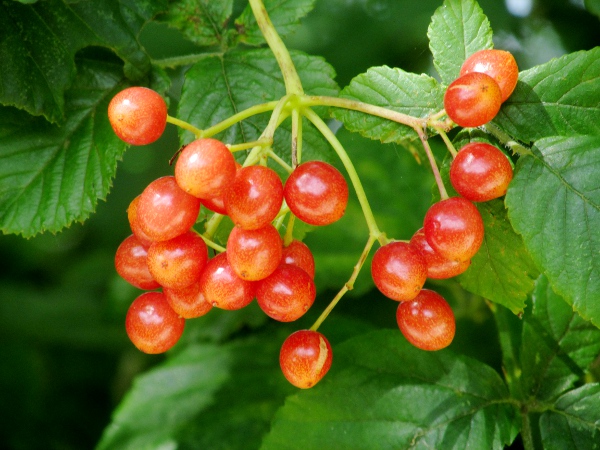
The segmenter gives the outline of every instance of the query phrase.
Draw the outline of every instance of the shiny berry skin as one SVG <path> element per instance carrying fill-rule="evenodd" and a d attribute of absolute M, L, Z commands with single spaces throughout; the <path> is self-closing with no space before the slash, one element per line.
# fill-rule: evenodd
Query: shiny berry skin
<path fill-rule="evenodd" d="M 290 335 L 284 342 L 280 351 L 280 366 L 285 377 L 290 383 L 298 388 L 307 389 L 312 387 L 322 379 L 331 367 L 332 359 L 332 349 L 327 339 L 320 333 L 316 331 L 306 330 L 299 330 Z"/>
<path fill-rule="evenodd" d="M 167 121 L 167 106 L 164 100 L 156 91 L 143 87 L 130 87 L 115 95 L 108 106 L 108 115 L 112 128 L 120 139 L 130 144 L 137 145 L 145 145 L 154 142 L 163 134 Z"/>
<path fill-rule="evenodd" d="M 273 225 L 270 224 L 257 230 L 245 230 L 237 226 L 230 232 L 227 243 L 227 254 L 228 260 L 236 274 L 242 279 L 250 281 L 257 281 L 265 278 L 275 271 L 281 260 L 282 254 L 282 241 L 277 231 Z"/>
<path fill-rule="evenodd" d="M 423 229 L 428 243 L 436 252 L 447 259 L 461 261 L 468 261 L 477 253 L 483 241 L 484 235 L 484 227 L 482 218 L 476 207 L 468 200 L 461 197 L 452 197 L 436 203 L 431 206 L 425 216 Z"/>
<path fill-rule="evenodd" d="M 256 283 L 252 281 L 247 281 L 239 278 L 232 268 L 228 261 L 226 252 L 217 255 L 209 261 L 202 273 L 199 282 L 201 293 L 206 301 L 216 307 L 227 310 L 235 310 L 240 309 L 250 304 L 255 297 L 256 287 Z"/>
<path fill-rule="evenodd" d="M 421 228 L 410 238 L 410 244 L 419 250 L 424 257 L 427 265 L 427 278 L 436 279 L 446 279 L 454 277 L 466 271 L 471 264 L 471 260 L 463 261 L 448 260 L 433 250 L 426 240 L 423 228 Z"/>
<path fill-rule="evenodd" d="M 156 354 L 165 352 L 175 345 L 183 333 L 185 323 L 185 319 L 179 316 L 169 305 L 164 294 L 160 292 L 148 292 L 137 297 L 129 307 L 126 317 L 126 331 L 133 344 L 141 351 L 150 354 Z"/>
<path fill-rule="evenodd" d="M 139 202 L 141 195 L 139 195 L 133 199 L 127 209 L 128 219 L 130 226 L 131 230 L 133 233 L 145 247 L 149 247 L 153 241 L 141 228 L 137 216 L 137 206 Z"/>
<path fill-rule="evenodd" d="M 146 236 L 155 241 L 169 240 L 188 231 L 196 222 L 200 208 L 200 200 L 185 192 L 178 186 L 174 177 L 166 176 L 157 179 L 150 183 L 144 190 L 137 205 L 137 220 L 140 228 Z"/>
<path fill-rule="evenodd" d="M 513 169 L 507 157 L 498 148 L 486 143 L 473 142 L 466 145 L 460 150 L 452 162 L 450 169 L 450 181 L 456 191 L 463 197 L 474 202 L 485 202 L 505 195 L 513 176 Z"/>
<path fill-rule="evenodd" d="M 261 228 L 272 222 L 280 211 L 283 200 L 283 185 L 280 178 L 274 170 L 264 166 L 248 166 L 238 170 L 233 180 L 227 189 L 225 196 L 225 205 L 227 213 L 236 226 L 250 230 Z"/>
<path fill-rule="evenodd" d="M 207 301 L 201 291 L 200 282 L 196 282 L 187 287 L 179 289 L 163 288 L 163 292 L 171 308 L 181 317 L 188 319 L 200 317 L 206 314 L 212 309 L 213 305 Z"/>
<path fill-rule="evenodd" d="M 460 71 L 460 76 L 473 72 L 479 72 L 487 74 L 496 81 L 501 91 L 501 101 L 505 102 L 515 89 L 518 79 L 519 72 L 515 58 L 510 52 L 501 50 L 491 49 L 485 49 L 477 52 L 468 57 L 463 64 Z"/>
<path fill-rule="evenodd" d="M 386 296 L 391 299 L 398 301 L 405 301 L 413 299 L 421 290 L 427 278 L 427 267 L 425 259 L 418 249 L 405 242 L 392 242 L 379 248 L 374 255 L 371 264 L 371 274 L 377 288 Z"/>
<path fill-rule="evenodd" d="M 198 281 L 203 269 L 207 263 L 208 259 L 208 252 L 207 247 L 202 238 L 196 232 L 190 231 L 167 241 L 154 242 L 148 249 L 148 268 L 154 279 L 163 286 L 174 289 L 182 289 Z"/>
<path fill-rule="evenodd" d="M 284 197 L 292 213 L 301 220 L 309 224 L 320 226 L 331 224 L 342 217 L 346 209 L 348 198 L 348 188 L 345 178 L 335 167 L 327 163 L 319 161 L 310 161 L 299 165 L 289 176 L 284 187 Z"/>
<path fill-rule="evenodd" d="M 181 152 L 175 166 L 175 177 L 181 189 L 197 198 L 205 199 L 218 197 L 224 194 L 226 188 L 232 181 L 236 173 L 236 163 L 234 157 L 224 143 L 216 139 L 206 138 L 196 140 L 187 145 Z"/>
<path fill-rule="evenodd" d="M 471 72 L 460 77 L 449 85 L 444 96 L 444 107 L 447 114 L 450 119 L 457 124 L 463 127 L 477 127 L 485 124 L 493 119 L 499 111 L 501 106 L 501 92 L 499 87 L 493 78 L 483 73 L 475 72 Z"/>
<path fill-rule="evenodd" d="M 306 244 L 297 240 L 293 240 L 289 245 L 284 247 L 283 250 L 281 263 L 294 265 L 304 270 L 310 277 L 314 279 L 315 273 L 315 263 L 313 254 Z"/>
<path fill-rule="evenodd" d="M 147 249 L 135 235 L 130 235 L 120 244 L 116 252 L 115 259 L 115 267 L 118 274 L 125 280 L 137 288 L 145 290 L 152 290 L 160 287 L 159 283 L 154 280 L 148 268 L 147 261 Z"/>
<path fill-rule="evenodd" d="M 423 289 L 416 298 L 410 301 L 400 303 L 396 315 L 398 325 L 402 333 L 411 344 L 423 350 L 434 351 L 447 347 L 453 341 L 456 326 L 453 311 L 443 297 L 434 291 Z"/>
<path fill-rule="evenodd" d="M 313 279 L 302 269 L 296 266 L 285 264 L 281 264 L 271 275 L 257 283 L 256 299 L 261 309 L 270 317 L 281 322 L 289 322 L 294 321 L 303 316 L 313 304 L 316 296 L 316 289 Z"/>

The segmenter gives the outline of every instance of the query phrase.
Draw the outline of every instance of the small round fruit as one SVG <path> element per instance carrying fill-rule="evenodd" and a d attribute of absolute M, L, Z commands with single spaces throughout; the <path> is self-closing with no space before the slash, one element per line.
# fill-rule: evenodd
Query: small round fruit
<path fill-rule="evenodd" d="M 519 72 L 515 58 L 510 52 L 502 50 L 490 49 L 486 49 L 476 52 L 466 59 L 461 68 L 460 72 L 460 76 L 473 72 L 479 72 L 487 74 L 496 81 L 501 91 L 501 101 L 505 102 L 515 89 L 518 79 Z"/>
<path fill-rule="evenodd" d="M 427 277 L 433 279 L 446 279 L 454 277 L 466 271 L 469 267 L 471 263 L 471 260 L 463 261 L 448 260 L 433 250 L 426 240 L 423 228 L 421 228 L 410 238 L 410 244 L 419 250 L 426 260 L 427 268 Z"/>
<path fill-rule="evenodd" d="M 473 202 L 485 202 L 505 195 L 513 176 L 513 169 L 507 157 L 496 147 L 486 143 L 473 142 L 466 145 L 460 150 L 452 162 L 450 169 L 450 176 L 451 184 L 460 195 Z"/>
<path fill-rule="evenodd" d="M 199 282 L 197 282 L 185 288 L 177 289 L 173 289 L 164 287 L 163 291 L 170 306 L 179 316 L 188 319 L 200 317 L 206 314 L 212 309 L 213 305 L 207 301 L 201 291 Z"/>
<path fill-rule="evenodd" d="M 256 299 L 261 309 L 270 317 L 281 322 L 289 322 L 297 320 L 307 312 L 314 302 L 316 295 L 316 289 L 313 279 L 302 269 L 296 266 L 287 264 L 281 264 L 271 275 L 257 283 Z"/>
<path fill-rule="evenodd" d="M 315 273 L 315 263 L 313 254 L 306 244 L 298 240 L 294 240 L 288 245 L 283 248 L 281 263 L 294 265 L 304 270 L 310 277 L 314 279 Z"/>
<path fill-rule="evenodd" d="M 175 345 L 183 333 L 185 323 L 185 319 L 179 316 L 169 305 L 164 294 L 160 292 L 147 292 L 136 298 L 129 308 L 126 317 L 126 331 L 133 344 L 141 351 L 150 354 L 156 354 L 165 352 Z"/>
<path fill-rule="evenodd" d="M 447 347 L 453 341 L 456 326 L 453 311 L 442 296 L 433 291 L 423 289 L 416 298 L 410 301 L 400 303 L 396 315 L 398 325 L 402 333 L 411 344 L 423 350 L 434 351 Z"/>
<path fill-rule="evenodd" d="M 398 301 L 405 301 L 413 299 L 421 290 L 427 278 L 427 267 L 425 259 L 418 249 L 408 243 L 399 241 L 387 244 L 379 248 L 374 255 L 371 264 L 371 273 L 375 284 L 382 293 L 389 298 Z"/>
<path fill-rule="evenodd" d="M 167 121 L 167 106 L 163 98 L 156 92 L 150 89 L 142 87 L 130 87 L 116 94 L 108 105 L 108 116 L 112 127 L 118 137 L 129 144 L 138 145 L 145 145 L 154 142 L 163 134 Z"/>
<path fill-rule="evenodd" d="M 136 236 L 145 247 L 149 247 L 153 241 L 150 237 L 146 235 L 139 225 L 139 221 L 137 217 L 137 206 L 139 202 L 141 195 L 139 195 L 133 199 L 127 209 L 128 219 L 132 233 Z"/>
<path fill-rule="evenodd" d="M 181 189 L 197 198 L 206 199 L 218 197 L 224 194 L 226 188 L 232 181 L 236 173 L 236 163 L 234 157 L 224 143 L 216 139 L 206 138 L 193 141 L 182 150 L 175 165 L 175 177 Z"/>
<path fill-rule="evenodd" d="M 332 349 L 327 339 L 320 333 L 316 331 L 306 330 L 299 330 L 290 335 L 284 342 L 280 351 L 280 367 L 286 379 L 293 385 L 299 388 L 306 389 L 312 387 L 322 379 L 331 367 L 332 359 Z"/>
<path fill-rule="evenodd" d="M 144 190 L 137 205 L 137 222 L 145 235 L 154 241 L 162 241 L 171 239 L 188 231 L 196 222 L 200 208 L 200 200 L 182 190 L 173 176 L 166 176 L 157 179 L 150 183 Z"/>
<path fill-rule="evenodd" d="M 160 284 L 154 280 L 148 268 L 147 259 L 147 249 L 135 235 L 130 235 L 120 244 L 116 252 L 115 259 L 115 267 L 118 274 L 125 280 L 134 286 L 144 290 L 151 290 L 159 288 Z"/>
<path fill-rule="evenodd" d="M 433 204 L 425 215 L 423 227 L 426 239 L 430 246 L 443 257 L 450 260 L 463 261 L 468 261 L 477 253 L 483 241 L 484 235 L 484 226 L 482 218 L 476 207 L 467 199 L 460 197 L 453 197 Z"/>
<path fill-rule="evenodd" d="M 486 74 L 477 72 L 472 72 L 460 77 L 450 84 L 445 93 L 444 98 L 444 107 L 447 114 L 450 119 L 457 124 L 463 127 L 477 127 L 485 124 L 493 119 L 499 111 L 501 106 L 501 92 L 499 87 L 495 80 Z"/>
<path fill-rule="evenodd" d="M 242 279 L 250 281 L 257 281 L 265 278 L 275 271 L 281 260 L 282 254 L 282 241 L 278 232 L 273 225 L 269 224 L 264 227 L 254 230 L 245 230 L 237 226 L 232 229 L 228 238 L 227 245 L 227 254 L 228 260 L 236 274 Z"/>
<path fill-rule="evenodd" d="M 329 164 L 321 161 L 310 161 L 299 165 L 289 176 L 284 187 L 284 197 L 288 206 L 294 215 L 308 224 L 320 226 L 330 224 L 340 219 L 344 214 L 347 204 L 349 191 L 345 178 L 336 168 Z"/>

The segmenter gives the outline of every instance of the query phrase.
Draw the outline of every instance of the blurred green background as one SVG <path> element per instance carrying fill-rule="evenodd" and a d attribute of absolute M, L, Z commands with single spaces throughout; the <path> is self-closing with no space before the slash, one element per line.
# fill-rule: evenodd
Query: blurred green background
<path fill-rule="evenodd" d="M 116 276 L 113 263 L 115 249 L 129 233 L 126 211 L 129 202 L 153 179 L 173 172 L 167 162 L 178 147 L 176 132 L 171 125 L 159 142 L 147 147 L 133 147 L 126 152 L 107 200 L 99 203 L 96 213 L 83 224 L 76 224 L 56 235 L 46 234 L 27 240 L 17 236 L 0 236 L 0 408 L 0 449 L 75 449 L 94 448 L 114 409 L 136 374 L 161 361 L 164 357 L 143 355 L 129 343 L 123 322 L 127 307 L 139 292 Z M 290 47 L 323 56 L 337 70 L 340 87 L 371 66 L 388 65 L 410 71 L 434 74 L 427 42 L 427 27 L 434 10 L 441 4 L 441 0 L 318 0 L 316 9 L 305 19 L 301 28 L 287 40 Z M 569 52 L 600 45 L 600 21 L 585 10 L 583 0 L 488 0 L 479 2 L 494 28 L 496 47 L 513 51 L 522 70 Z M 397 175 L 377 173 L 389 165 L 371 165 L 365 155 L 371 147 L 376 152 L 378 144 L 341 131 L 340 138 L 356 161 L 376 213 L 385 220 L 391 194 L 383 180 Z M 462 302 L 459 294 L 454 300 L 458 318 L 465 323 L 454 347 L 497 366 L 497 349 L 476 345 L 474 336 L 491 332 L 489 318 L 481 302 Z M 405 175 L 407 189 L 417 179 L 424 195 L 421 203 L 403 205 L 409 209 L 405 228 L 415 230 L 429 201 L 428 192 L 431 181 L 428 170 L 417 164 L 404 149 L 393 145 L 384 154 L 412 173 Z M 182 40 L 178 33 L 158 24 L 148 24 L 140 38 L 154 59 L 195 52 L 194 46 Z M 395 327 L 393 302 L 381 302 L 373 309 L 376 294 L 356 286 L 365 301 L 344 299 L 336 312 L 358 316 L 380 326 Z M 366 228 L 351 217 L 342 225 L 346 231 L 340 245 L 350 247 L 356 254 L 348 263 L 351 268 L 367 238 Z M 338 257 L 336 243 L 323 237 L 336 234 L 317 231 L 307 239 L 316 246 L 317 266 L 333 264 Z M 184 70 L 172 70 L 171 113 L 174 115 Z M 332 295 L 327 291 L 314 307 L 319 313 Z"/>

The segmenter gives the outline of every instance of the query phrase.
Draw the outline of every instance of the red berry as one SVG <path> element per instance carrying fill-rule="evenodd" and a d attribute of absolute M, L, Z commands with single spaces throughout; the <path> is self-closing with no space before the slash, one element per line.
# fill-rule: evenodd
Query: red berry
<path fill-rule="evenodd" d="M 242 279 L 250 281 L 257 281 L 265 278 L 275 271 L 281 260 L 282 254 L 282 242 L 278 232 L 273 225 L 270 224 L 257 230 L 245 230 L 237 226 L 231 231 L 227 242 L 227 254 L 228 260 L 236 274 Z"/>
<path fill-rule="evenodd" d="M 200 282 L 196 282 L 187 287 L 179 289 L 163 288 L 163 291 L 170 306 L 177 314 L 184 318 L 188 319 L 200 317 L 206 314 L 212 309 L 213 305 L 207 301 L 201 291 Z"/>
<path fill-rule="evenodd" d="M 513 176 L 513 169 L 507 157 L 497 148 L 489 144 L 473 142 L 466 145 L 459 151 L 456 157 L 452 162 L 450 170 L 450 179 L 453 186 L 460 195 L 473 202 L 485 202 L 505 195 Z"/>
<path fill-rule="evenodd" d="M 227 186 L 231 183 L 236 173 L 236 162 L 230 151 L 221 141 L 210 138 L 194 140 L 184 148 L 179 156 L 175 166 L 175 177 L 180 187 L 186 192 L 198 198 L 207 199 L 218 197 L 223 195 Z"/>
<path fill-rule="evenodd" d="M 479 72 L 487 74 L 496 81 L 501 91 L 501 101 L 504 102 L 512 93 L 518 81 L 518 67 L 514 57 L 510 52 L 501 50 L 490 49 L 481 50 L 471 55 L 463 64 L 460 71 L 460 76 L 473 72 Z"/>
<path fill-rule="evenodd" d="M 477 127 L 485 124 L 490 121 L 496 116 L 500 109 L 502 101 L 500 88 L 494 79 L 483 73 L 474 72 L 463 75 L 450 84 L 446 91 L 444 98 L 444 104 L 445 110 L 449 118 L 457 124 L 463 127 Z"/>
<path fill-rule="evenodd" d="M 415 299 L 399 304 L 396 315 L 398 325 L 402 333 L 411 344 L 423 350 L 434 351 L 447 347 L 453 340 L 455 333 L 455 318 L 452 310 L 444 298 L 434 291 L 423 289 Z"/>
<path fill-rule="evenodd" d="M 313 279 L 302 269 L 296 266 L 285 264 L 281 264 L 271 275 L 257 283 L 257 288 L 256 295 L 257 301 L 262 310 L 270 317 L 278 321 L 285 322 L 289 322 L 294 321 L 303 316 L 313 304 L 316 296 L 316 289 Z"/>
<path fill-rule="evenodd" d="M 125 280 L 134 286 L 146 290 L 156 289 L 160 287 L 159 283 L 154 280 L 148 268 L 147 259 L 147 250 L 135 235 L 129 235 L 119 246 L 116 252 L 115 259 L 115 265 L 117 273 Z"/>
<path fill-rule="evenodd" d="M 322 379 L 331 367 L 332 359 L 332 349 L 327 339 L 320 333 L 316 331 L 306 330 L 301 330 L 293 333 L 284 341 L 280 351 L 280 366 L 285 377 L 291 384 L 299 388 L 306 389 L 312 387 Z"/>
<path fill-rule="evenodd" d="M 419 250 L 424 257 L 427 265 L 427 277 L 433 279 L 445 279 L 454 277 L 464 272 L 469 268 L 471 261 L 458 261 L 446 259 L 438 253 L 434 251 L 428 243 L 425 237 L 424 229 L 420 228 L 412 237 L 409 243 Z"/>
<path fill-rule="evenodd" d="M 141 351 L 151 354 L 163 353 L 173 347 L 182 335 L 184 329 L 185 319 L 179 316 L 169 305 L 164 294 L 160 292 L 147 292 L 136 298 L 131 305 L 126 316 L 126 331 L 133 344 Z"/>
<path fill-rule="evenodd" d="M 272 222 L 280 211 L 283 200 L 283 184 L 275 171 L 265 166 L 248 166 L 238 170 L 225 195 L 225 205 L 227 213 L 236 226 L 246 229 L 258 229 Z"/>
<path fill-rule="evenodd" d="M 201 291 L 205 301 L 220 309 L 231 310 L 241 309 L 251 303 L 255 296 L 256 287 L 256 283 L 239 278 L 232 268 L 228 261 L 226 252 L 217 255 L 209 261 L 202 273 L 199 283 Z"/>
<path fill-rule="evenodd" d="M 302 242 L 294 239 L 289 245 L 283 248 L 282 259 L 281 263 L 294 265 L 304 270 L 310 277 L 314 279 L 315 273 L 315 263 L 313 255 L 308 246 Z"/>
<path fill-rule="evenodd" d="M 340 219 L 344 214 L 348 199 L 348 186 L 342 174 L 332 165 L 319 161 L 309 161 L 298 166 L 290 175 L 285 183 L 284 194 L 286 202 L 293 214 L 306 223 L 313 225 L 328 225 Z"/>
<path fill-rule="evenodd" d="M 182 289 L 198 281 L 203 269 L 207 263 L 208 259 L 208 254 L 207 247 L 202 238 L 196 232 L 190 231 L 167 241 L 162 241 L 153 243 L 148 250 L 148 267 L 152 275 L 157 282 L 163 286 L 174 289 Z"/>
<path fill-rule="evenodd" d="M 193 226 L 197 219 L 200 207 L 200 200 L 185 192 L 177 184 L 173 176 L 165 176 L 150 183 L 144 190 L 137 205 L 137 221 L 144 234 L 154 241 L 161 241 L 171 239 L 186 232 Z"/>
<path fill-rule="evenodd" d="M 167 106 L 163 98 L 156 92 L 150 89 L 142 87 L 132 87 L 119 92 L 110 102 L 108 108 L 108 116 L 112 127 L 118 137 L 129 144 L 138 145 L 145 145 L 156 141 L 162 134 L 166 126 L 167 116 Z"/>
<path fill-rule="evenodd" d="M 372 277 L 378 289 L 386 296 L 391 299 L 398 301 L 404 301 L 413 299 L 421 290 L 427 278 L 427 267 L 425 259 L 418 249 L 405 242 L 392 242 L 379 248 L 372 258 L 371 269 Z"/>
<path fill-rule="evenodd" d="M 453 197 L 433 204 L 426 214 L 423 228 L 428 243 L 436 252 L 447 259 L 461 261 L 468 261 L 477 253 L 483 241 L 484 235 L 484 227 L 482 218 L 476 207 L 469 201 L 461 197 Z"/>
<path fill-rule="evenodd" d="M 149 247 L 152 244 L 153 240 L 141 229 L 137 215 L 137 206 L 139 202 L 141 195 L 134 198 L 127 209 L 128 219 L 130 226 L 131 230 L 133 233 L 145 247 Z"/>

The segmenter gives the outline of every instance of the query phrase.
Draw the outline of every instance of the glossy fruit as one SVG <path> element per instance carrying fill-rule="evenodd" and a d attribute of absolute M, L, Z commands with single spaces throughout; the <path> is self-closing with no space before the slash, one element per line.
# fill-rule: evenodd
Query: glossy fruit
<path fill-rule="evenodd" d="M 454 337 L 456 325 L 453 311 L 442 296 L 433 291 L 423 289 L 416 298 L 410 301 L 400 303 L 396 315 L 398 325 L 402 333 L 409 342 L 418 348 L 429 351 L 439 350 L 449 346 Z"/>
<path fill-rule="evenodd" d="M 116 252 L 115 259 L 115 267 L 118 274 L 125 280 L 134 286 L 140 289 L 149 290 L 156 289 L 160 287 L 159 283 L 154 280 L 148 268 L 147 261 L 147 249 L 135 235 L 130 235 L 120 244 Z"/>
<path fill-rule="evenodd" d="M 454 277 L 466 271 L 469 267 L 471 263 L 471 260 L 463 261 L 448 260 L 433 250 L 426 240 L 423 228 L 421 228 L 410 238 L 410 244 L 419 250 L 424 257 L 427 265 L 427 277 L 433 279 L 446 279 Z"/>
<path fill-rule="evenodd" d="M 330 369 L 332 361 L 332 349 L 327 339 L 320 333 L 316 331 L 306 330 L 299 330 L 290 335 L 284 342 L 280 351 L 280 366 L 285 377 L 291 384 L 299 388 L 305 389 L 310 388 L 320 381 Z"/>
<path fill-rule="evenodd" d="M 313 279 L 302 269 L 296 266 L 287 264 L 281 264 L 271 275 L 257 283 L 257 288 L 256 295 L 257 301 L 262 310 L 270 317 L 278 321 L 285 322 L 289 322 L 294 321 L 303 316 L 313 304 L 316 296 L 316 289 Z"/>
<path fill-rule="evenodd" d="M 340 219 L 345 211 L 348 199 L 348 186 L 342 174 L 332 165 L 319 161 L 310 161 L 299 165 L 289 176 L 284 187 L 284 197 L 292 213 L 308 224 L 321 226 L 330 224 Z"/>
<path fill-rule="evenodd" d="M 453 186 L 460 195 L 473 202 L 485 202 L 505 195 L 513 176 L 513 169 L 508 159 L 502 151 L 490 144 L 473 142 L 466 145 L 460 150 L 452 162 L 450 169 L 450 179 Z"/>
<path fill-rule="evenodd" d="M 160 292 L 146 292 L 135 299 L 128 310 L 126 317 L 126 331 L 131 341 L 139 350 L 151 354 L 163 353 L 175 345 L 183 333 L 185 323 L 185 319 L 179 316 L 169 305 L 164 294 Z"/>
<path fill-rule="evenodd" d="M 154 279 L 163 286 L 174 289 L 181 289 L 189 286 L 199 280 L 202 270 L 208 262 L 208 254 L 207 247 L 202 238 L 196 232 L 190 231 L 167 241 L 162 241 L 153 243 L 148 250 L 148 268 Z"/>
<path fill-rule="evenodd" d="M 314 279 L 315 273 L 315 261 L 312 252 L 306 244 L 298 240 L 294 240 L 288 245 L 283 248 L 281 263 L 294 265 L 304 270 L 310 277 Z"/>
<path fill-rule="evenodd" d="M 275 271 L 281 260 L 282 254 L 282 242 L 278 232 L 273 225 L 270 224 L 257 230 L 245 230 L 236 226 L 230 233 L 227 243 L 227 254 L 228 260 L 236 274 L 242 279 L 250 281 L 257 281 L 265 278 Z"/>
<path fill-rule="evenodd" d="M 483 73 L 473 72 L 461 76 L 449 85 L 444 96 L 444 108 L 449 118 L 457 124 L 463 127 L 477 127 L 485 124 L 493 119 L 497 114 L 500 109 L 502 101 L 500 88 L 493 78 Z"/>
<path fill-rule="evenodd" d="M 167 106 L 163 98 L 156 92 L 150 89 L 142 87 L 130 87 L 116 94 L 108 105 L 108 115 L 112 128 L 119 138 L 130 144 L 137 145 L 146 145 L 155 141 L 163 134 L 167 121 Z"/>
<path fill-rule="evenodd" d="M 447 259 L 461 261 L 468 261 L 477 253 L 483 241 L 484 235 L 484 227 L 482 218 L 476 207 L 469 201 L 461 197 L 452 197 L 432 205 L 425 216 L 423 229 L 428 243 L 435 251 Z"/>
<path fill-rule="evenodd" d="M 161 241 L 171 239 L 186 232 L 193 226 L 197 219 L 200 207 L 200 200 L 182 190 L 178 185 L 174 177 L 170 176 L 165 176 L 150 183 L 144 190 L 137 205 L 137 221 L 144 234 L 154 241 Z"/>
<path fill-rule="evenodd" d="M 228 310 L 235 310 L 240 309 L 250 304 L 255 297 L 256 287 L 256 283 L 239 278 L 229 263 L 226 252 L 217 255 L 209 261 L 207 265 L 203 271 L 199 282 L 202 295 L 207 302 L 218 308 Z"/>
<path fill-rule="evenodd" d="M 224 143 L 216 139 L 206 138 L 196 140 L 187 145 L 181 152 L 175 166 L 175 177 L 180 187 L 186 192 L 198 198 L 207 199 L 221 196 L 236 174 L 236 165 L 234 157 Z"/>
<path fill-rule="evenodd" d="M 145 247 L 149 247 L 152 244 L 153 240 L 142 230 L 138 220 L 137 213 L 137 206 L 139 202 L 141 195 L 139 195 L 133 199 L 128 207 L 127 211 L 130 228 L 133 233 Z"/>
<path fill-rule="evenodd" d="M 466 59 L 461 68 L 460 73 L 461 76 L 472 72 L 479 72 L 487 74 L 496 81 L 501 91 L 501 101 L 503 102 L 511 95 L 515 88 L 518 80 L 518 67 L 515 59 L 511 53 L 507 51 L 492 49 L 487 49 L 476 52 Z"/>
<path fill-rule="evenodd" d="M 200 282 L 196 282 L 187 287 L 179 289 L 163 288 L 163 291 L 170 306 L 179 316 L 188 319 L 200 317 L 206 314 L 212 309 L 213 305 L 207 301 L 201 291 Z"/>
<path fill-rule="evenodd" d="M 413 299 L 421 290 L 427 278 L 427 267 L 425 259 L 418 249 L 405 242 L 392 242 L 379 248 L 374 255 L 371 264 L 371 274 L 377 288 L 386 296 L 391 299 L 398 301 L 405 301 Z"/>
<path fill-rule="evenodd" d="M 283 184 L 275 171 L 265 166 L 248 166 L 238 170 L 225 195 L 225 205 L 227 213 L 236 226 L 249 230 L 261 228 L 272 222 L 280 211 L 283 200 Z"/>

